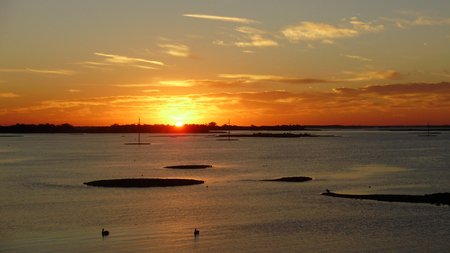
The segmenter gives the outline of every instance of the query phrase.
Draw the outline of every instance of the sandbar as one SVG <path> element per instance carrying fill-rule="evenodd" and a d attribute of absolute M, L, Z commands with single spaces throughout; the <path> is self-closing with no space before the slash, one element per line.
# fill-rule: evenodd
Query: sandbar
<path fill-rule="evenodd" d="M 129 178 L 127 179 L 119 179 L 101 180 L 86 182 L 84 184 L 89 186 L 106 187 L 120 187 L 127 188 L 134 187 L 138 188 L 147 187 L 161 187 L 180 186 L 189 185 L 202 184 L 205 182 L 201 180 L 187 179 L 170 179 L 148 178 Z"/>
<path fill-rule="evenodd" d="M 299 176 L 297 177 L 285 177 L 274 179 L 270 179 L 260 180 L 263 181 L 275 181 L 292 182 L 303 182 L 308 181 L 313 179 L 311 177 L 307 177 Z"/>
<path fill-rule="evenodd" d="M 345 194 L 341 194 L 328 191 L 321 194 L 322 195 L 327 196 L 344 198 L 361 199 L 375 200 L 379 201 L 396 202 L 422 203 L 426 203 L 438 205 L 450 205 L 450 193 L 437 193 L 421 195 L 408 195 L 386 194 L 373 194 L 365 195 Z"/>
<path fill-rule="evenodd" d="M 180 169 L 204 169 L 210 167 L 212 167 L 212 165 L 177 165 L 173 166 L 167 166 L 163 168 Z"/>

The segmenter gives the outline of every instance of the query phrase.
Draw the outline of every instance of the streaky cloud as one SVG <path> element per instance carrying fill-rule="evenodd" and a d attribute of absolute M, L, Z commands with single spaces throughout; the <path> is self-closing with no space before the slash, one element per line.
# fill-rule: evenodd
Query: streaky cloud
<path fill-rule="evenodd" d="M 13 93 L 0 93 L 0 97 L 3 98 L 12 98 L 19 97 L 21 96 Z"/>
<path fill-rule="evenodd" d="M 190 47 L 186 45 L 176 44 L 159 44 L 158 46 L 162 48 L 166 48 L 166 51 L 163 51 L 166 53 L 173 56 L 189 58 L 193 59 L 197 59 L 199 58 L 195 56 L 190 53 Z"/>
<path fill-rule="evenodd" d="M 348 58 L 350 58 L 355 59 L 363 61 L 373 61 L 372 59 L 366 58 L 360 56 L 350 55 L 341 55 Z"/>
<path fill-rule="evenodd" d="M 282 29 L 282 34 L 292 42 L 304 40 L 310 40 L 308 41 L 317 40 L 326 40 L 340 38 L 346 38 L 353 37 L 358 35 L 358 31 L 351 29 L 342 28 L 338 28 L 326 23 L 302 22 L 298 25 L 294 26 L 289 26 L 283 30 Z"/>
<path fill-rule="evenodd" d="M 334 91 L 340 93 L 356 94 L 371 93 L 375 93 L 381 95 L 400 95 L 398 94 L 409 95 L 413 94 L 422 95 L 428 94 L 443 95 L 450 95 L 450 82 L 442 82 L 440 83 L 420 83 L 398 84 L 376 85 L 369 85 L 362 88 L 335 88 Z"/>
<path fill-rule="evenodd" d="M 243 27 L 237 27 L 235 30 L 242 33 L 251 34 L 268 34 L 268 32 L 261 30 L 246 26 L 241 26 Z"/>
<path fill-rule="evenodd" d="M 249 40 L 250 38 L 251 42 L 238 42 L 234 43 L 236 46 L 241 47 L 267 47 L 272 46 L 270 47 L 277 46 L 278 46 L 278 43 L 275 41 L 267 39 L 262 38 L 262 36 L 258 34 L 254 34 L 254 35 L 249 36 Z"/>
<path fill-rule="evenodd" d="M 332 83 L 336 82 L 336 80 L 328 79 L 324 79 L 302 78 L 291 78 L 279 76 L 267 75 L 260 75 L 240 74 L 220 74 L 219 77 L 226 78 L 245 79 L 257 81 L 267 81 L 278 82 L 296 84 L 302 84 L 323 83 Z"/>
<path fill-rule="evenodd" d="M 341 20 L 342 24 L 342 28 L 337 27 L 327 23 L 304 22 L 300 22 L 300 25 L 289 26 L 282 30 L 282 34 L 292 42 L 303 41 L 314 41 L 318 40 L 323 42 L 325 44 L 332 44 L 334 43 L 333 39 L 338 39 L 349 38 L 357 36 L 363 33 L 369 33 L 378 32 L 384 30 L 384 25 L 376 25 L 372 22 L 365 22 L 359 21 L 356 17 L 352 17 L 348 22 L 346 18 Z"/>
<path fill-rule="evenodd" d="M 134 67 L 143 68 L 153 68 L 148 66 L 136 64 L 137 63 L 148 63 L 161 66 L 165 66 L 163 65 L 165 64 L 159 61 L 154 61 L 137 58 L 129 58 L 131 57 L 117 55 L 100 53 L 93 53 L 96 55 L 106 57 L 105 61 L 109 63 L 116 64 L 129 65 Z"/>
<path fill-rule="evenodd" d="M 396 18 L 380 17 L 382 20 L 395 23 L 399 28 L 407 28 L 407 26 L 429 26 L 446 25 L 450 25 L 450 18 L 432 18 L 425 16 L 420 16 L 414 20 L 410 20 L 406 19 Z"/>
<path fill-rule="evenodd" d="M 360 73 L 348 71 L 344 72 L 346 74 L 353 75 L 357 77 L 347 79 L 343 79 L 340 81 L 361 81 L 375 79 L 398 80 L 402 79 L 402 74 L 396 71 L 392 70 L 387 70 L 389 71 L 375 71 Z"/>
<path fill-rule="evenodd" d="M 235 22 L 248 24 L 253 23 L 261 23 L 258 21 L 252 20 L 250 19 L 234 17 L 218 16 L 211 15 L 195 14 L 183 14 L 183 16 L 188 17 L 200 18 L 207 19 L 223 21 L 231 22 Z"/>
<path fill-rule="evenodd" d="M 39 69 L 26 68 L 22 69 L 0 69 L 0 72 L 24 72 L 33 73 L 46 74 L 65 75 L 75 75 L 76 73 L 75 71 L 67 70 L 63 70 L 59 69 L 55 70 L 43 69 Z"/>

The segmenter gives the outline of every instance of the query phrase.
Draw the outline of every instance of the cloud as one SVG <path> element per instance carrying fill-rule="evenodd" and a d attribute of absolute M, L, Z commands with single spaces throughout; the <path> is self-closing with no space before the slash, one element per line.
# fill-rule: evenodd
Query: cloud
<path fill-rule="evenodd" d="M 246 26 L 241 26 L 243 27 L 237 27 L 235 30 L 242 33 L 253 34 L 267 34 L 268 32 L 261 30 Z"/>
<path fill-rule="evenodd" d="M 278 46 L 278 43 L 272 40 L 262 38 L 262 36 L 258 34 L 256 34 L 246 37 L 252 41 L 248 42 L 235 42 L 234 44 L 239 47 L 261 47 Z"/>
<path fill-rule="evenodd" d="M 347 38 L 356 36 L 359 34 L 356 30 L 340 28 L 337 28 L 329 24 L 324 23 L 302 22 L 298 25 L 294 26 L 290 26 L 282 30 L 282 34 L 291 41 L 294 42 L 302 40 L 326 40 L 340 38 Z"/>
<path fill-rule="evenodd" d="M 406 28 L 406 26 L 423 26 L 428 25 L 426 26 L 446 25 L 450 25 L 450 18 L 433 18 L 425 16 L 419 16 L 414 20 L 402 19 L 398 18 L 394 18 L 380 17 L 380 19 L 390 22 L 391 22 L 395 23 L 398 27 L 402 28 Z"/>
<path fill-rule="evenodd" d="M 347 19 L 342 19 L 342 28 L 336 27 L 330 24 L 324 23 L 302 22 L 298 25 L 293 26 L 289 26 L 282 30 L 281 33 L 292 42 L 303 41 L 321 41 L 326 44 L 332 44 L 334 43 L 333 39 L 338 39 L 349 38 L 357 36 L 362 33 L 374 32 L 378 32 L 384 30 L 384 25 L 376 25 L 372 22 L 366 22 L 358 21 L 356 17 L 352 17 L 350 21 L 347 21 Z"/>
<path fill-rule="evenodd" d="M 119 87 L 123 87 L 127 88 L 134 87 L 145 87 L 154 86 L 150 84 L 117 84 L 112 86 Z"/>
<path fill-rule="evenodd" d="M 362 73 L 358 73 L 349 71 L 343 72 L 346 74 L 357 76 L 355 78 L 345 79 L 341 80 L 344 81 L 359 81 L 375 79 L 399 80 L 402 79 L 402 75 L 398 72 L 393 70 L 390 70 L 386 71 L 375 71 Z"/>
<path fill-rule="evenodd" d="M 179 44 L 160 44 L 159 47 L 164 48 L 166 49 L 165 53 L 167 53 L 167 54 L 179 57 L 184 57 L 193 59 L 197 59 L 199 57 L 193 56 L 195 55 L 190 54 L 190 49 L 188 46 Z"/>
<path fill-rule="evenodd" d="M 196 14 L 185 14 L 182 16 L 190 17 L 207 19 L 223 21 L 232 22 L 236 22 L 248 24 L 253 23 L 261 23 L 258 21 L 252 20 L 250 19 L 233 17 L 219 16 L 208 15 Z"/>
<path fill-rule="evenodd" d="M 438 114 L 447 113 L 450 109 L 450 82 L 444 82 L 440 83 L 419 83 L 379 85 L 374 85 L 358 88 L 337 88 L 332 91 L 321 91 L 291 92 L 279 90 L 260 92 L 227 92 L 174 95 L 166 95 L 155 93 L 145 96 L 119 96 L 88 98 L 67 100 L 54 100 L 44 101 L 35 106 L 9 109 L 0 109 L 0 114 L 20 114 L 22 119 L 36 115 L 42 118 L 57 116 L 61 120 L 65 121 L 79 117 L 90 119 L 107 124 L 111 124 L 120 119 L 131 119 L 135 115 L 151 118 L 156 123 L 166 122 L 173 117 L 184 115 L 192 121 L 205 122 L 231 115 L 235 115 L 250 124 L 257 124 L 269 119 L 279 121 L 289 122 L 293 119 L 322 119 L 331 124 L 347 115 L 354 119 L 356 115 L 373 119 L 370 124 L 383 124 L 380 120 L 395 117 L 399 112 L 405 114 L 409 118 L 417 119 L 419 111 L 423 113 L 419 120 L 427 119 L 431 111 Z M 303 120 L 293 120 L 302 124 Z M 207 84 L 211 80 L 202 80 Z M 313 123 L 318 121 L 313 120 L 308 122 Z"/>
<path fill-rule="evenodd" d="M 72 93 L 77 93 L 82 91 L 79 90 L 71 89 L 67 90 Z"/>
<path fill-rule="evenodd" d="M 229 88 L 240 87 L 244 87 L 248 86 L 249 82 L 247 80 L 241 79 L 233 81 L 215 80 L 206 79 L 202 79 L 200 80 L 187 80 L 186 82 L 190 83 L 196 86 L 201 86 L 219 88 Z"/>
<path fill-rule="evenodd" d="M 385 29 L 383 25 L 374 25 L 374 23 L 372 22 L 366 22 L 358 21 L 356 17 L 353 17 L 349 22 L 350 25 L 356 30 L 366 32 L 379 32 Z M 346 21 L 345 19 L 341 21 Z"/>
<path fill-rule="evenodd" d="M 19 97 L 21 96 L 13 93 L 0 93 L 0 98 L 12 98 Z"/>
<path fill-rule="evenodd" d="M 372 59 L 366 58 L 360 56 L 348 55 L 341 55 L 348 58 L 350 58 L 355 59 L 363 61 L 372 61 Z"/>
<path fill-rule="evenodd" d="M 143 59 L 117 55 L 100 53 L 93 53 L 98 56 L 107 57 L 101 62 L 93 62 L 89 61 L 76 63 L 85 67 L 99 69 L 106 69 L 102 66 L 125 66 L 146 69 L 152 69 L 154 70 L 158 68 L 151 66 L 144 64 L 148 64 L 161 66 L 165 66 L 163 62 Z"/>
<path fill-rule="evenodd" d="M 221 40 L 217 40 L 213 42 L 213 44 L 222 46 L 226 46 L 249 47 L 274 47 L 280 45 L 276 41 L 269 39 L 263 38 L 261 34 L 267 34 L 269 33 L 252 27 L 242 26 L 243 27 L 238 27 L 234 30 L 245 35 L 240 35 L 241 37 L 238 42 L 226 42 Z M 233 36 L 231 37 L 235 38 L 238 36 Z"/>
<path fill-rule="evenodd" d="M 75 75 L 76 73 L 75 71 L 67 70 L 63 70 L 59 69 L 55 70 L 41 69 L 36 69 L 27 68 L 23 69 L 0 69 L 0 72 L 22 72 L 33 73 L 46 74 L 65 75 Z"/>
<path fill-rule="evenodd" d="M 361 88 L 337 88 L 333 90 L 338 93 L 347 94 L 352 94 L 356 95 L 363 94 L 376 94 L 384 96 L 391 95 L 415 95 L 420 96 L 427 95 L 441 95 L 446 96 L 450 95 L 450 82 L 442 82 L 440 83 L 421 83 L 399 84 L 377 85 L 371 85 Z"/>
<path fill-rule="evenodd" d="M 323 83 L 332 83 L 336 82 L 335 80 L 327 79 L 322 79 L 300 78 L 290 78 L 278 76 L 268 75 L 260 75 L 240 74 L 220 74 L 219 77 L 225 78 L 244 79 L 256 81 L 267 81 L 278 82 L 296 84 L 302 84 Z"/>

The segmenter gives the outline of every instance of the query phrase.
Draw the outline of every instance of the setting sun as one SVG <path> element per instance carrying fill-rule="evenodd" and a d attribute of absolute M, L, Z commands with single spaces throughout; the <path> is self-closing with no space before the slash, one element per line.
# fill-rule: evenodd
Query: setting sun
<path fill-rule="evenodd" d="M 178 127 L 180 127 L 184 125 L 184 123 L 182 122 L 177 122 L 175 125 Z"/>

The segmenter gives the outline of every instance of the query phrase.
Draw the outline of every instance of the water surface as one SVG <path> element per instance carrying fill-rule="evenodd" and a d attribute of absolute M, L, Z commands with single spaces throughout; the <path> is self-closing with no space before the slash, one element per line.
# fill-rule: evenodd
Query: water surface
<path fill-rule="evenodd" d="M 433 252 L 446 252 L 450 245 L 449 208 L 423 204 L 395 203 L 333 198 L 318 195 L 326 189 L 344 193 L 385 194 L 425 194 L 437 192 L 449 192 L 450 160 L 450 135 L 447 131 L 435 137 L 422 137 L 404 132 L 362 131 L 323 132 L 338 135 L 342 137 L 304 138 L 242 138 L 238 141 L 218 141 L 212 134 L 189 134 L 176 136 L 152 134 L 141 135 L 141 141 L 152 142 L 149 146 L 123 145 L 136 139 L 135 134 L 27 134 L 22 137 L 0 138 L 0 246 L 1 252 L 58 252 L 62 251 L 97 252 L 101 251 L 124 252 L 150 251 L 155 252 Z M 102 179 L 157 177 L 158 178 L 188 178 L 205 180 L 205 184 L 190 186 L 136 189 L 86 187 L 83 182 Z M 259 180 L 289 176 L 310 176 L 312 181 L 300 183 L 284 182 L 264 182 Z M 212 164 L 213 168 L 190 170 L 176 170 L 163 167 L 181 164 Z M 101 237 L 101 228 L 111 231 L 109 236 Z M 193 235 L 194 227 L 201 231 L 199 238 Z"/>

